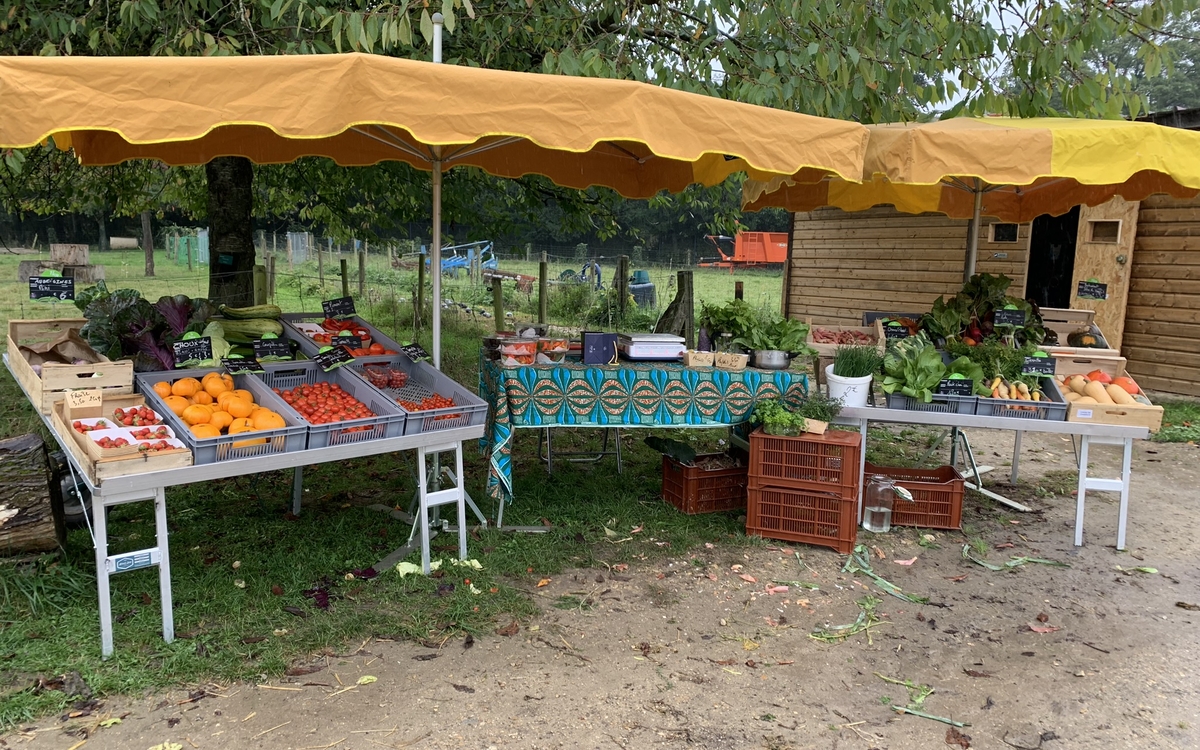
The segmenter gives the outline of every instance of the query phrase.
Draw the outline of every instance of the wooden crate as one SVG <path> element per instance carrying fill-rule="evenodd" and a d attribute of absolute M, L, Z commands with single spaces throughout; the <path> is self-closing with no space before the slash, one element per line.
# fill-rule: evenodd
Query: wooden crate
<path fill-rule="evenodd" d="M 1045 345 L 1038 348 L 1053 353 L 1114 357 L 1121 355 L 1118 350 L 1110 348 L 1071 347 L 1067 343 L 1068 336 L 1079 329 L 1086 328 L 1094 335 L 1107 344 L 1108 339 L 1095 323 L 1095 312 L 1088 310 L 1053 308 L 1040 308 L 1044 327 L 1048 330 L 1053 330 L 1058 336 L 1059 344 L 1051 346 Z"/>
<path fill-rule="evenodd" d="M 60 399 L 52 404 L 51 417 L 54 430 L 63 440 L 61 441 L 83 469 L 93 483 L 98 484 L 109 478 L 190 466 L 193 462 L 192 451 L 185 449 L 147 454 L 138 454 L 92 460 L 85 442 L 88 438 L 71 428 L 71 420 L 64 415 L 65 403 Z M 109 415 L 116 408 L 126 408 L 145 405 L 144 397 L 135 394 L 110 396 L 106 394 L 103 399 L 102 412 Z"/>
<path fill-rule="evenodd" d="M 52 405 L 62 400 L 68 390 L 84 388 L 101 388 L 107 394 L 127 394 L 133 392 L 133 367 L 131 362 L 112 362 L 101 356 L 102 361 L 94 364 L 72 365 L 49 363 L 43 365 L 41 376 L 37 374 L 19 350 L 20 345 L 28 346 L 50 342 L 69 329 L 81 329 L 87 319 L 64 318 L 47 320 L 13 320 L 9 322 L 7 342 L 10 368 L 29 396 L 34 407 L 44 414 L 50 414 Z"/>
<path fill-rule="evenodd" d="M 1069 403 L 1066 421 L 1148 427 L 1154 433 L 1161 428 L 1163 417 L 1163 408 L 1157 405 L 1140 403 L 1129 405 L 1083 404 Z M 1056 376 L 1061 380 L 1062 376 L 1084 375 L 1095 370 L 1101 370 L 1111 377 L 1129 377 L 1126 370 L 1126 358 L 1118 356 L 1079 356 L 1057 353 L 1052 355 L 1056 361 Z"/>
<path fill-rule="evenodd" d="M 809 332 L 806 341 L 807 345 L 816 351 L 818 357 L 833 357 L 840 344 L 819 343 L 814 341 L 812 328 L 816 327 L 835 333 L 846 331 L 860 332 L 872 338 L 881 354 L 884 352 L 886 344 L 883 333 L 881 319 L 875 320 L 872 324 L 865 326 L 814 325 L 811 318 L 807 318 L 805 322 L 809 327 Z"/>

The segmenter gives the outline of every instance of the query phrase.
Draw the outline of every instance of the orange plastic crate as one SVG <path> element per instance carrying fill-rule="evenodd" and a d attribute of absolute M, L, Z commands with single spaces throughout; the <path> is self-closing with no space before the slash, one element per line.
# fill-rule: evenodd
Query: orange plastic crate
<path fill-rule="evenodd" d="M 857 499 L 794 488 L 750 486 L 748 492 L 746 532 L 750 535 L 828 547 L 842 553 L 853 552 L 857 534 Z"/>
<path fill-rule="evenodd" d="M 746 508 L 747 466 L 742 466 L 712 470 L 708 470 L 695 466 L 686 466 L 664 454 L 663 459 L 663 499 L 684 513 L 690 515 Z M 722 454 L 697 455 L 698 459 Z"/>
<path fill-rule="evenodd" d="M 771 436 L 759 429 L 750 434 L 750 467 L 749 474 L 751 486 L 770 486 L 802 488 L 820 493 L 833 493 L 844 499 L 857 499 L 859 492 L 859 469 L 862 449 L 860 432 L 830 431 L 822 435 L 806 434 L 795 437 Z"/>
<path fill-rule="evenodd" d="M 892 467 L 880 467 L 867 463 L 865 469 L 865 477 L 881 474 L 895 480 L 896 484 L 908 490 L 913 495 L 914 503 L 897 499 L 894 503 L 891 522 L 893 526 L 910 526 L 935 529 L 960 529 L 964 491 L 964 477 L 953 467 L 947 466 L 931 469 L 919 469 Z"/>

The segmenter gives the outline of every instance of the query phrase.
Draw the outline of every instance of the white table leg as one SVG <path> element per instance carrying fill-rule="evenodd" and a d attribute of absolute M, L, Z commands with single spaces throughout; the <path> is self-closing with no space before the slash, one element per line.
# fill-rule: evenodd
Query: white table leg
<path fill-rule="evenodd" d="M 427 576 L 430 572 L 430 542 L 428 505 L 425 498 L 428 493 L 428 481 L 426 463 L 426 450 L 422 447 L 417 450 L 419 493 L 418 523 L 421 541 L 422 570 Z"/>
<path fill-rule="evenodd" d="M 173 603 L 170 572 L 167 517 L 166 510 L 165 492 L 163 488 L 157 488 L 154 500 L 156 525 L 156 543 L 161 558 L 158 563 L 163 637 L 165 642 L 171 643 L 174 639 Z"/>
<path fill-rule="evenodd" d="M 293 486 L 292 509 L 293 515 L 300 516 L 302 505 L 303 479 L 303 467 L 298 466 L 294 469 Z"/>
<path fill-rule="evenodd" d="M 1015 433 L 1011 475 L 1011 484 L 1016 484 L 1018 480 L 1019 470 L 1019 457 L 1023 433 L 1022 431 L 1016 431 Z"/>
<path fill-rule="evenodd" d="M 858 523 L 862 523 L 863 509 L 863 492 L 865 480 L 865 471 L 867 444 L 868 420 L 864 419 L 860 423 L 860 463 L 858 475 L 859 480 L 858 485 L 858 511 L 857 515 Z"/>
<path fill-rule="evenodd" d="M 1123 442 L 1123 453 L 1120 500 L 1117 539 L 1116 546 L 1117 550 L 1124 550 L 1127 524 L 1127 515 L 1130 490 L 1132 451 L 1132 439 L 1126 438 Z"/>
<path fill-rule="evenodd" d="M 1088 465 L 1089 437 L 1083 434 L 1080 441 L 1077 498 L 1075 526 L 1075 537 L 1074 542 L 1075 546 L 1083 546 L 1084 511 L 1086 491 L 1088 482 L 1087 477 Z"/>
<path fill-rule="evenodd" d="M 101 632 L 102 657 L 106 659 L 114 652 L 114 641 L 110 594 L 110 577 L 106 563 L 108 554 L 107 531 L 107 509 L 101 498 L 93 497 L 92 507 L 98 596 Z"/>
<path fill-rule="evenodd" d="M 456 463 L 456 490 L 459 495 L 457 505 L 459 540 L 459 560 L 467 560 L 467 533 L 465 480 L 463 470 L 463 461 L 461 444 L 455 451 Z"/>

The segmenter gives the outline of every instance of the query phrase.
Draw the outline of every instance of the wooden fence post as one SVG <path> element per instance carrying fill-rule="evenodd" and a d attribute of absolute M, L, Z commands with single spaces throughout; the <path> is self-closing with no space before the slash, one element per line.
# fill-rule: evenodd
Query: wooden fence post
<path fill-rule="evenodd" d="M 543 250 L 539 264 L 538 299 L 538 322 L 541 324 L 547 324 L 548 298 L 548 266 L 547 253 Z"/>
<path fill-rule="evenodd" d="M 350 290 L 348 272 L 348 262 L 346 258 L 340 258 L 339 264 L 340 268 L 342 293 L 343 297 L 350 297 Z"/>
<path fill-rule="evenodd" d="M 367 253 L 366 246 L 364 243 L 364 249 L 358 253 L 358 294 L 361 298 L 364 294 L 365 286 L 366 264 Z"/>
<path fill-rule="evenodd" d="M 494 306 L 495 324 L 496 331 L 501 331 L 505 329 L 505 315 L 502 282 L 500 277 L 492 277 L 491 282 Z"/>
<path fill-rule="evenodd" d="M 627 312 L 629 292 L 628 290 L 629 270 L 629 257 L 625 255 L 620 255 L 617 260 L 617 266 L 613 282 L 614 288 L 617 292 L 617 299 L 618 319 L 624 322 Z"/>

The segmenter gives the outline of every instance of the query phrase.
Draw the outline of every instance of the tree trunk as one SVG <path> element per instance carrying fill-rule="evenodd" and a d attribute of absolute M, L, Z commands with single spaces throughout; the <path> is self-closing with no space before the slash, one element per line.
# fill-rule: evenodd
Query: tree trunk
<path fill-rule="evenodd" d="M 109 240 L 106 222 L 106 208 L 101 208 L 98 217 L 98 229 L 99 237 L 98 248 L 101 253 L 109 251 Z"/>
<path fill-rule="evenodd" d="M 151 213 L 148 209 L 141 213 L 142 235 L 142 245 L 145 256 L 145 276 L 150 277 L 155 277 L 154 254 L 154 244 L 151 217 Z"/>
<path fill-rule="evenodd" d="M 216 157 L 206 165 L 207 189 L 208 193 L 207 210 L 209 226 L 209 297 L 215 302 L 237 307 L 254 305 L 253 271 L 255 263 L 255 249 L 253 243 L 252 215 L 253 197 L 252 191 L 253 167 L 249 160 L 242 157 Z"/>
<path fill-rule="evenodd" d="M 677 272 L 678 284 L 676 297 L 668 306 L 655 325 L 654 332 L 659 333 L 670 333 L 684 337 L 688 348 L 694 348 L 694 319 L 693 274 L 691 270 Z"/>
<path fill-rule="evenodd" d="M 65 539 L 61 507 L 55 508 L 48 483 L 47 461 L 42 439 L 33 433 L 0 441 L 0 537 L 0 556 L 19 553 L 54 550 Z"/>

